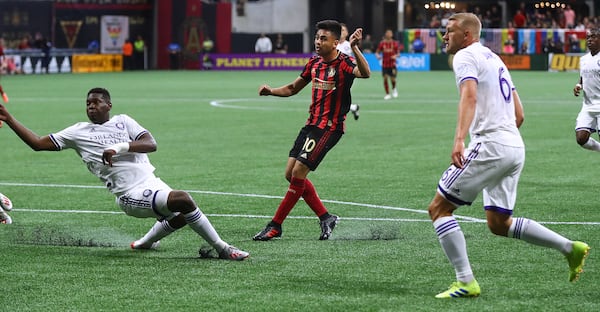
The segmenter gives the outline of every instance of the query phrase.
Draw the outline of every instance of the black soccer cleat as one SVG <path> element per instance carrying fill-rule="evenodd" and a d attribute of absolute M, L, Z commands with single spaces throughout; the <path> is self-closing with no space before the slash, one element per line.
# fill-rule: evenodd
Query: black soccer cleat
<path fill-rule="evenodd" d="M 335 215 L 330 215 L 326 220 L 320 221 L 321 233 L 319 240 L 328 240 L 330 237 L 332 232 L 336 225 L 338 221 L 339 217 Z"/>
<path fill-rule="evenodd" d="M 266 241 L 270 240 L 274 238 L 281 238 L 282 234 L 282 230 L 281 226 L 271 225 L 273 224 L 268 224 L 262 231 L 256 234 L 253 238 L 253 240 L 258 241 Z"/>

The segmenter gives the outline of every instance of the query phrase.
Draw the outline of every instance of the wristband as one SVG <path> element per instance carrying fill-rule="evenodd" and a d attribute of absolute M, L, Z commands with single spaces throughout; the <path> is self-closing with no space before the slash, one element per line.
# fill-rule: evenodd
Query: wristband
<path fill-rule="evenodd" d="M 580 89 L 584 88 L 582 86 L 582 84 L 577 83 L 575 86 L 576 88 Z"/>
<path fill-rule="evenodd" d="M 123 143 L 118 143 L 111 146 L 106 149 L 109 149 L 113 150 L 117 153 L 115 154 L 121 154 L 129 151 L 129 143 L 125 142 L 121 142 Z"/>

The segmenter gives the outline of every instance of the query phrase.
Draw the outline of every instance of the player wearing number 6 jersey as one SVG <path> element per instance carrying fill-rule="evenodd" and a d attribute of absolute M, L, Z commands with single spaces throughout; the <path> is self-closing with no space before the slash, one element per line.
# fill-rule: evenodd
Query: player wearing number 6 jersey
<path fill-rule="evenodd" d="M 317 55 L 310 59 L 297 79 L 287 85 L 275 89 L 265 84 L 259 88 L 259 95 L 270 95 L 282 97 L 288 97 L 296 94 L 312 81 L 312 102 L 309 109 L 309 118 L 297 137 L 290 152 L 285 171 L 285 177 L 291 183 L 272 220 L 264 229 L 253 237 L 254 240 L 265 241 L 280 237 L 282 233 L 282 224 L 301 196 L 320 219 L 321 232 L 320 239 L 327 240 L 338 220 L 337 216 L 329 214 L 320 199 L 312 183 L 306 178 L 309 172 L 316 169 L 329 150 L 335 146 L 344 132 L 344 121 L 352 103 L 350 89 L 355 78 L 368 78 L 370 74 L 369 66 L 358 47 L 362 34 L 362 29 L 358 28 L 350 37 L 350 44 L 356 60 L 356 65 L 349 57 L 336 49 L 341 33 L 341 23 L 331 20 L 318 22 L 314 43 Z"/>
<path fill-rule="evenodd" d="M 575 281 L 578 277 L 589 249 L 586 243 L 571 241 L 534 221 L 523 217 L 513 218 L 518 182 L 525 159 L 525 148 L 518 129 L 525 120 L 521 103 L 506 66 L 498 56 L 479 42 L 481 23 L 475 14 L 468 13 L 458 13 L 450 16 L 444 37 L 448 54 L 454 54 L 453 67 L 460 97 L 458 107 L 458 118 L 451 157 L 453 163 L 442 175 L 435 195 L 429 207 L 429 213 L 442 248 L 455 270 L 457 280 L 448 290 L 438 294 L 437 298 L 471 297 L 480 295 L 480 287 L 475 279 L 469 262 L 464 235 L 452 212 L 460 206 L 471 204 L 479 193 L 483 193 L 483 201 L 488 226 L 493 234 L 523 240 L 529 243 L 558 250 L 566 256 L 570 268 L 569 281 Z M 470 138 L 468 148 L 464 146 L 467 134 Z"/>

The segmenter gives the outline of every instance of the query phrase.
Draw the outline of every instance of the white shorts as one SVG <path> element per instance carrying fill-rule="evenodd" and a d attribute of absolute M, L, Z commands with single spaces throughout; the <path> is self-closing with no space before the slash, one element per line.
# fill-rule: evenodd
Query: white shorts
<path fill-rule="evenodd" d="M 168 195 L 172 190 L 168 185 L 158 178 L 155 177 L 147 180 L 135 188 L 124 194 L 117 197 L 116 202 L 127 215 L 140 218 L 145 218 L 170 219 L 175 214 L 168 209 L 167 205 Z"/>
<path fill-rule="evenodd" d="M 585 109 L 582 109 L 579 113 L 576 120 L 576 126 L 574 130 L 579 131 L 583 130 L 588 132 L 593 133 L 597 132 L 599 122 L 597 121 L 600 117 L 600 112 L 592 112 Z"/>
<path fill-rule="evenodd" d="M 523 168 L 525 157 L 525 151 L 523 147 L 513 147 L 491 142 L 479 142 L 465 150 L 465 167 L 460 169 L 452 165 L 444 172 L 438 184 L 438 193 L 456 206 L 470 205 L 483 190 L 483 202 L 485 210 L 492 210 L 511 215 L 516 201 L 517 187 L 520 174 Z"/>

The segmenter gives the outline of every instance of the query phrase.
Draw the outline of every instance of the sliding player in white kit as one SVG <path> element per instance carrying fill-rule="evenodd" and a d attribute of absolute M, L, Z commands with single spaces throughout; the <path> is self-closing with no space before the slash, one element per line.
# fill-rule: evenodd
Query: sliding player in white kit
<path fill-rule="evenodd" d="M 142 218 L 154 218 L 158 220 L 145 236 L 131 244 L 132 249 L 149 249 L 158 247 L 159 240 L 187 224 L 219 253 L 219 258 L 231 260 L 243 260 L 249 257 L 248 253 L 230 245 L 222 240 L 207 218 L 199 209 L 190 195 L 184 191 L 174 190 L 153 174 L 155 169 L 149 160 L 147 153 L 154 152 L 157 148 L 156 142 L 150 132 L 141 126 L 132 118 L 123 114 L 110 117 L 112 104 L 109 92 L 103 88 L 93 88 L 87 93 L 86 108 L 87 116 L 91 122 L 80 122 L 58 132 L 41 137 L 24 126 L 7 111 L 5 106 L 0 105 L 0 118 L 28 145 L 35 151 L 59 151 L 67 149 L 74 149 L 86 165 L 89 171 L 99 178 L 116 197 L 118 205 L 127 215 Z"/>
<path fill-rule="evenodd" d="M 586 35 L 586 41 L 589 52 L 580 58 L 580 78 L 573 90 L 575 96 L 579 96 L 583 90 L 583 104 L 576 121 L 576 141 L 582 147 L 589 150 L 600 152 L 600 143 L 589 136 L 598 131 L 600 111 L 600 28 L 589 29 Z"/>
<path fill-rule="evenodd" d="M 479 295 L 481 291 L 472 271 L 467 253 L 465 237 L 453 213 L 459 206 L 472 204 L 479 193 L 483 193 L 483 202 L 489 229 L 493 234 L 523 240 L 529 243 L 558 250 L 567 258 L 569 269 L 569 281 L 575 281 L 578 277 L 590 247 L 582 242 L 574 242 L 532 220 L 522 217 L 512 218 L 517 192 L 517 186 L 525 158 L 525 148 L 518 129 L 524 120 L 524 115 L 520 100 L 506 66 L 498 56 L 479 42 L 481 22 L 473 13 L 458 13 L 450 16 L 444 37 L 448 54 L 454 54 L 453 67 L 459 92 L 458 118 L 451 157 L 452 164 L 443 174 L 439 181 L 436 193 L 429 207 L 429 213 L 442 249 L 454 267 L 457 280 L 445 291 L 438 294 L 436 298 L 474 297 Z M 468 134 L 470 139 L 468 147 L 464 145 Z"/>

